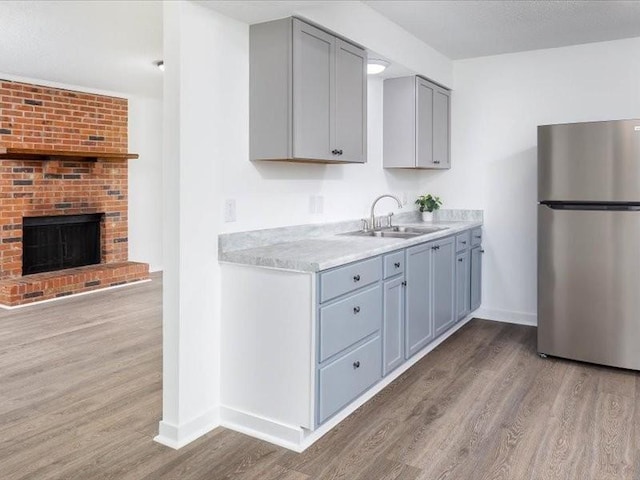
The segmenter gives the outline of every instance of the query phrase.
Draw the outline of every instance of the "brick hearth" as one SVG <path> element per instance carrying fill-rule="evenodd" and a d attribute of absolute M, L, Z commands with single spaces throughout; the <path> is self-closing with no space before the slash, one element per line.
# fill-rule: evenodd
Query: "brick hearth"
<path fill-rule="evenodd" d="M 133 262 L 118 262 L 107 264 L 101 264 L 30 275 L 0 282 L 0 304 L 7 306 L 15 306 L 48 299 L 57 298 L 107 287 L 113 287 L 148 278 L 148 264 Z"/>
<path fill-rule="evenodd" d="M 128 164 L 126 160 L 110 162 L 72 161 L 61 160 L 44 161 L 0 159 L 0 304 L 13 306 L 148 278 L 148 265 L 128 261 Z M 117 98 L 7 81 L 0 81 L 0 146 L 7 147 L 87 152 L 126 153 L 128 144 L 127 131 L 127 99 Z M 85 214 L 105 213 L 101 225 L 101 264 L 32 275 L 22 276 L 22 225 L 24 217 Z"/>

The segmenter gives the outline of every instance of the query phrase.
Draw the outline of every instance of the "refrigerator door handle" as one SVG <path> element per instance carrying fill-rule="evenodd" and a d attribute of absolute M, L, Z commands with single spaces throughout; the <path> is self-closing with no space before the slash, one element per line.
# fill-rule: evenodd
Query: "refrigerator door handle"
<path fill-rule="evenodd" d="M 632 203 L 598 203 L 576 202 L 541 202 L 541 204 L 554 210 L 571 210 L 594 211 L 640 211 L 640 204 Z"/>

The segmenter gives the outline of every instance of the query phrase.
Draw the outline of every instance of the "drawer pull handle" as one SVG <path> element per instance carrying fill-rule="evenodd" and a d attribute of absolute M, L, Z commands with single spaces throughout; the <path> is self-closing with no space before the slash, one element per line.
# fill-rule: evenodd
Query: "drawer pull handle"
<path fill-rule="evenodd" d="M 353 368 L 356 369 L 360 367 L 360 363 L 359 361 L 355 361 L 353 364 Z"/>
<path fill-rule="evenodd" d="M 483 238 L 482 237 L 481 235 L 475 235 L 474 238 L 479 239 Z"/>
<path fill-rule="evenodd" d="M 394 264 L 395 268 L 400 268 L 400 262 L 395 262 Z"/>
<path fill-rule="evenodd" d="M 402 281 L 404 282 L 401 282 L 402 287 L 403 286 L 407 286 L 407 282 L 406 281 Z"/>
<path fill-rule="evenodd" d="M 459 262 L 463 262 L 463 258 L 459 258 L 458 261 Z"/>
<path fill-rule="evenodd" d="M 462 244 L 465 245 L 468 243 L 465 241 L 461 241 Z"/>
<path fill-rule="evenodd" d="M 354 276 L 353 279 L 354 282 L 359 282 L 361 277 L 360 276 L 359 274 L 358 274 Z"/>
<path fill-rule="evenodd" d="M 480 253 L 485 253 L 485 250 L 481 249 L 483 250 L 480 250 Z"/>
<path fill-rule="evenodd" d="M 360 311 L 360 306 L 357 306 L 353 308 L 353 310 L 354 314 L 358 314 Z"/>

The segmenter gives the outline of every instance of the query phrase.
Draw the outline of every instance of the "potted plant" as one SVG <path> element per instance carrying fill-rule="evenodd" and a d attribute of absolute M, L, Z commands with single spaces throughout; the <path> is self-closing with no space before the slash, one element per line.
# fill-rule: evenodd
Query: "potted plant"
<path fill-rule="evenodd" d="M 415 202 L 415 204 L 419 205 L 419 209 L 422 214 L 422 218 L 425 222 L 433 220 L 433 212 L 439 209 L 442 204 L 441 198 L 430 194 L 419 196 Z"/>

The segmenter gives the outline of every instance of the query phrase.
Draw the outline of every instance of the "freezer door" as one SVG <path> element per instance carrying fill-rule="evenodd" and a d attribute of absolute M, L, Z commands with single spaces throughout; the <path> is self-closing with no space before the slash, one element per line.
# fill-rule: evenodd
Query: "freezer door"
<path fill-rule="evenodd" d="M 640 370 L 640 211 L 614 211 L 556 210 L 541 204 L 538 211 L 538 352 L 546 354 L 595 363 Z"/>
<path fill-rule="evenodd" d="M 558 125 L 538 126 L 538 201 L 640 201 L 640 119 L 615 121 L 579 123 Z"/>

